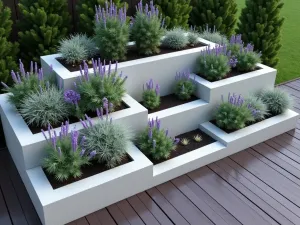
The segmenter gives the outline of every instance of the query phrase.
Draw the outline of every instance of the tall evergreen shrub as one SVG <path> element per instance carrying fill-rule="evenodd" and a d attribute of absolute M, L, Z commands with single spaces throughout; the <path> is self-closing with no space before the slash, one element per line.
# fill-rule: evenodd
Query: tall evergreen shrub
<path fill-rule="evenodd" d="M 21 15 L 21 18 L 19 22 L 19 39 L 22 59 L 27 63 L 31 60 L 39 61 L 40 56 L 45 55 L 51 54 L 57 52 L 57 48 L 61 39 L 67 36 L 70 30 L 70 16 L 68 10 L 68 1 L 64 0 L 19 0 L 19 7 Z"/>
<path fill-rule="evenodd" d="M 191 4 L 193 7 L 192 11 L 190 15 L 190 23 L 196 27 L 204 29 L 207 24 L 209 28 L 214 29 L 214 28 L 222 34 L 224 34 L 229 38 L 234 32 L 235 25 L 237 20 L 236 16 L 237 10 L 237 5 L 236 0 L 191 0 Z"/>
<path fill-rule="evenodd" d="M 284 4 L 282 0 L 246 0 L 246 6 L 243 10 L 238 25 L 237 33 L 242 34 L 242 40 L 246 43 L 252 43 L 257 51 L 261 51 L 262 55 L 261 58 L 263 63 L 272 67 L 275 67 L 278 63 L 279 60 L 277 56 L 278 52 L 281 47 L 280 40 L 281 42 L 281 30 L 284 20 L 284 18 L 280 16 L 280 12 Z"/>
<path fill-rule="evenodd" d="M 154 2 L 157 7 L 158 7 L 160 12 L 161 12 L 165 19 L 165 25 L 167 28 L 171 28 L 178 27 L 186 28 L 188 27 L 188 23 L 189 15 L 192 9 L 192 6 L 190 6 L 190 0 L 155 0 Z"/>
<path fill-rule="evenodd" d="M 79 0 L 76 9 L 77 7 L 77 13 L 79 14 L 78 23 L 78 30 L 79 32 L 87 34 L 89 36 L 93 36 L 94 34 L 95 14 L 96 14 L 95 7 L 96 6 L 98 6 L 105 7 L 106 1 L 109 3 L 111 1 L 109 0 Z M 125 4 L 127 8 L 127 3 L 123 2 L 121 1 L 123 0 L 113 0 L 112 2 L 119 8 L 124 7 Z"/>
<path fill-rule="evenodd" d="M 8 7 L 4 7 L 2 0 L 0 0 L 0 82 L 9 83 L 10 83 L 11 78 L 10 73 L 10 71 L 16 69 L 17 65 L 16 62 L 17 58 L 16 56 L 18 52 L 18 44 L 13 43 L 9 41 L 13 23 L 11 19 L 11 11 Z"/>

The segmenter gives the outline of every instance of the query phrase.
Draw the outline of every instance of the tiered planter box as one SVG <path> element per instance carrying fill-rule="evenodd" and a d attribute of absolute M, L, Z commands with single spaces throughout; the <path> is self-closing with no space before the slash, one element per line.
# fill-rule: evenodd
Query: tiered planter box
<path fill-rule="evenodd" d="M 161 96 L 172 94 L 174 88 L 176 72 L 186 69 L 193 71 L 197 57 L 206 46 L 187 50 L 119 63 L 118 68 L 124 75 L 128 75 L 126 86 L 127 93 L 123 100 L 130 108 L 115 112 L 110 115 L 116 123 L 124 123 L 132 128 L 135 133 L 145 128 L 148 120 L 157 117 L 161 120 L 162 128 L 169 129 L 170 136 L 174 137 L 198 128 L 214 139 L 207 145 L 157 164 L 150 161 L 136 146 L 132 145 L 127 151 L 132 161 L 120 166 L 83 179 L 59 188 L 54 189 L 41 167 L 41 161 L 45 154 L 43 150 L 46 143 L 42 133 L 33 134 L 21 116 L 17 113 L 16 108 L 7 102 L 7 94 L 0 96 L 0 111 L 7 145 L 24 183 L 43 224 L 48 225 L 62 225 L 128 197 L 181 175 L 271 138 L 294 128 L 299 115 L 290 110 L 283 114 L 262 121 L 235 132 L 227 133 L 223 131 L 210 122 L 213 117 L 213 111 L 221 99 L 221 95 L 227 96 L 229 92 L 244 95 L 262 88 L 273 88 L 276 76 L 276 70 L 260 64 L 256 65 L 261 69 L 215 82 L 210 82 L 195 75 L 197 89 L 194 95 L 200 99 L 174 107 L 151 113 L 139 103 L 142 99 L 143 84 L 152 79 L 161 86 Z M 61 79 L 64 89 L 73 88 L 73 84 L 80 75 L 79 71 L 71 72 L 62 65 L 57 59 L 59 54 L 40 57 L 45 74 L 52 66 L 57 78 Z M 82 129 L 81 123 L 75 123 L 70 125 L 78 130 Z M 201 39 L 201 42 L 214 48 L 215 44 Z"/>

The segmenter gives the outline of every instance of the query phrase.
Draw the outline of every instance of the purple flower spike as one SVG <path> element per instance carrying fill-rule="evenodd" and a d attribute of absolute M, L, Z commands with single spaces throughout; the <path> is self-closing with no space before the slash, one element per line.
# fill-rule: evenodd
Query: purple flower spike
<path fill-rule="evenodd" d="M 93 159 L 96 155 L 97 153 L 95 149 L 94 151 L 92 151 L 89 155 L 89 160 Z"/>
<path fill-rule="evenodd" d="M 174 140 L 174 144 L 177 145 L 180 141 L 180 139 L 179 138 L 175 138 Z"/>
<path fill-rule="evenodd" d="M 73 90 L 68 90 L 64 92 L 64 98 L 67 103 L 75 104 L 79 102 L 77 101 L 79 101 L 81 97 L 80 94 Z"/>
<path fill-rule="evenodd" d="M 1 82 L 2 86 L 7 89 L 10 88 L 3 82 Z"/>
<path fill-rule="evenodd" d="M 167 129 L 165 133 L 166 136 L 168 136 L 169 130 Z"/>
<path fill-rule="evenodd" d="M 84 156 L 85 152 L 85 149 L 82 149 L 80 155 L 81 157 Z"/>
<path fill-rule="evenodd" d="M 156 85 L 155 92 L 158 97 L 160 94 L 160 87 L 157 83 Z"/>
<path fill-rule="evenodd" d="M 151 139 L 152 139 L 153 135 L 152 127 L 150 127 L 148 133 L 148 138 Z"/>

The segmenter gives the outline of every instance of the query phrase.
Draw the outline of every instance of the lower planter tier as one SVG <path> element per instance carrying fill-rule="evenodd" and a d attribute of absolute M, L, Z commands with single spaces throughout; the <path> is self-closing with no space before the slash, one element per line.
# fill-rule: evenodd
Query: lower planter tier
<path fill-rule="evenodd" d="M 30 169 L 24 172 L 19 171 L 25 185 L 43 224 L 48 225 L 62 225 L 138 193 L 196 169 L 233 154 L 271 138 L 294 128 L 295 128 L 299 115 L 289 109 L 287 112 L 281 115 L 270 118 L 235 132 L 228 134 L 218 128 L 209 122 L 202 123 L 199 127 L 201 130 L 213 137 L 216 141 L 197 149 L 155 165 L 143 154 L 136 147 L 132 145 L 128 152 L 133 161 L 123 165 L 65 186 L 54 190 L 48 180 L 41 167 Z"/>

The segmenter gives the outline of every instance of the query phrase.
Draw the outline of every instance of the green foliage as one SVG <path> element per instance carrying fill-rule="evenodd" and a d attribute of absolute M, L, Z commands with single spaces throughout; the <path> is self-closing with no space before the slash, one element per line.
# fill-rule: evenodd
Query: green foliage
<path fill-rule="evenodd" d="M 188 27 L 188 23 L 189 15 L 192 9 L 192 6 L 190 6 L 190 0 L 154 0 L 155 5 L 157 6 L 159 10 L 162 14 L 165 19 L 165 24 L 167 29 L 168 28 L 181 27 L 186 28 Z"/>
<path fill-rule="evenodd" d="M 252 43 L 256 49 L 262 52 L 262 62 L 265 64 L 273 67 L 277 65 L 279 60 L 277 56 L 278 52 L 281 47 L 280 40 L 281 42 L 281 30 L 284 20 L 280 15 L 280 12 L 284 4 L 282 0 L 270 0 L 266 1 L 256 0 L 246 0 L 246 6 L 243 10 L 238 25 L 237 33 L 242 34 L 242 38 L 245 43 Z"/>
<path fill-rule="evenodd" d="M 196 72 L 201 75 L 205 76 L 206 79 L 210 81 L 216 81 L 221 79 L 225 77 L 230 71 L 229 59 L 228 58 L 225 52 L 217 54 L 216 53 L 216 52 L 219 47 L 215 47 L 217 48 L 212 50 L 208 48 L 206 51 L 202 51 L 200 56 L 198 57 L 196 67 Z"/>
<path fill-rule="evenodd" d="M 202 32 L 201 32 L 199 36 L 204 39 L 214 43 L 222 45 L 227 44 L 228 44 L 228 40 L 227 40 L 226 36 L 223 35 L 219 32 L 214 29 L 209 29 L 208 27 Z"/>
<path fill-rule="evenodd" d="M 247 51 L 244 49 L 240 51 L 239 51 L 236 56 L 237 62 L 236 66 L 237 70 L 243 72 L 247 72 L 255 70 L 256 66 L 256 64 L 261 62 L 260 56 L 261 55 L 257 53 L 252 51 Z"/>
<path fill-rule="evenodd" d="M 12 28 L 11 11 L 8 7 L 4 7 L 3 4 L 2 0 L 0 0 L 0 81 L 1 81 L 5 83 L 11 83 L 11 79 L 10 72 L 11 70 L 15 70 L 17 67 L 16 61 L 17 57 L 16 56 L 18 52 L 18 44 L 10 42 L 9 40 Z"/>
<path fill-rule="evenodd" d="M 196 89 L 195 83 L 191 80 L 190 79 L 186 80 L 181 80 L 177 81 L 175 88 L 175 94 L 179 99 L 183 100 L 187 100 L 191 98 Z"/>
<path fill-rule="evenodd" d="M 149 156 L 155 160 L 166 159 L 170 156 L 171 152 L 176 149 L 176 144 L 172 138 L 168 137 L 168 132 L 162 129 L 160 129 L 160 121 L 156 121 L 156 125 L 154 125 L 154 121 L 150 122 L 149 120 L 149 126 L 142 132 L 138 135 L 137 142 L 140 149 L 145 155 Z"/>
<path fill-rule="evenodd" d="M 71 178 L 79 178 L 82 174 L 81 168 L 86 165 L 90 165 L 89 161 L 92 157 L 84 155 L 84 150 L 78 145 L 78 141 L 75 135 L 79 134 L 76 132 L 72 132 L 71 137 L 66 135 L 59 139 L 54 138 L 56 143 L 51 143 L 50 137 L 48 140 L 48 144 L 45 150 L 47 152 L 47 156 L 43 161 L 43 168 L 49 173 L 55 176 L 56 179 L 61 182 L 65 181 Z M 75 150 L 74 147 L 74 143 L 76 143 Z"/>
<path fill-rule="evenodd" d="M 192 30 L 188 32 L 187 36 L 188 40 L 188 44 L 191 46 L 194 46 L 198 44 L 199 42 L 199 38 L 200 36 L 198 32 Z"/>
<path fill-rule="evenodd" d="M 64 101 L 63 92 L 54 87 L 45 90 L 41 90 L 40 92 L 33 93 L 27 96 L 23 101 L 20 107 L 19 111 L 25 120 L 29 125 L 34 125 L 38 127 L 46 127 L 49 123 L 55 125 L 59 125 L 63 121 L 65 121 L 70 114 L 70 108 L 68 104 Z"/>
<path fill-rule="evenodd" d="M 66 60 L 66 62 L 73 65 L 77 63 L 81 63 L 83 60 L 87 60 L 91 58 L 97 54 L 97 52 L 96 45 L 92 39 L 83 34 L 79 34 L 75 35 L 72 35 L 68 38 L 60 40 L 60 45 L 58 49 L 58 51 L 62 56 L 62 58 Z"/>
<path fill-rule="evenodd" d="M 191 0 L 191 4 L 193 8 L 190 15 L 190 23 L 195 26 L 199 28 L 204 28 L 207 24 L 209 28 L 215 27 L 220 33 L 224 34 L 228 37 L 232 35 L 234 32 L 235 25 L 237 20 L 236 15 L 237 11 L 237 5 L 235 0 Z"/>
<path fill-rule="evenodd" d="M 139 11 L 138 11 L 135 16 L 133 26 L 132 24 L 131 31 L 131 36 L 133 41 L 135 41 L 138 52 L 143 55 L 152 55 L 160 52 L 159 47 L 161 43 L 161 39 L 164 33 L 164 30 L 162 26 L 160 17 L 158 15 L 154 14 L 149 18 L 149 17 L 146 13 Z"/>
<path fill-rule="evenodd" d="M 94 35 L 95 14 L 95 6 L 98 6 L 105 7 L 105 2 L 108 0 L 79 0 L 76 6 L 76 10 L 79 15 L 78 26 L 78 30 L 81 32 L 86 34 L 91 37 Z M 124 7 L 128 8 L 128 4 L 127 3 L 122 1 L 123 0 L 113 0 L 112 2 L 116 5 L 118 9 Z"/>
<path fill-rule="evenodd" d="M 217 109 L 215 116 L 216 123 L 218 127 L 231 131 L 233 131 L 241 129 L 245 127 L 247 123 L 251 122 L 255 119 L 254 118 L 249 109 L 246 105 L 237 106 L 228 102 L 224 102 L 220 104 L 220 105 Z"/>
<path fill-rule="evenodd" d="M 122 19 L 117 16 L 109 16 L 108 14 L 103 18 L 100 17 L 102 16 L 104 11 L 99 8 L 98 10 L 102 13 L 97 15 L 98 19 L 95 26 L 95 42 L 101 53 L 101 57 L 106 60 L 117 61 L 121 60 L 125 60 L 125 56 L 127 52 L 127 46 L 129 39 L 129 25 L 126 21 L 126 16 L 124 12 Z M 111 5 L 112 11 L 117 10 L 114 5 Z M 108 13 L 110 12 L 105 12 Z"/>
<path fill-rule="evenodd" d="M 173 30 L 167 31 L 162 41 L 162 45 L 165 47 L 178 50 L 185 48 L 188 45 L 189 41 L 188 36 L 185 35 L 185 31 L 183 29 L 179 28 L 174 28 Z"/>
<path fill-rule="evenodd" d="M 25 62 L 29 62 L 31 60 L 35 61 L 39 61 L 41 56 L 56 53 L 59 42 L 62 38 L 66 37 L 70 29 L 70 16 L 68 12 L 68 2 L 64 0 L 19 0 L 19 7 L 22 19 L 18 23 L 20 32 L 19 33 L 19 39 L 21 50 L 21 55 Z"/>
<path fill-rule="evenodd" d="M 280 89 L 277 88 L 273 90 L 262 90 L 255 93 L 255 96 L 261 99 L 261 101 L 267 105 L 268 110 L 271 115 L 275 116 L 283 113 L 289 108 L 292 106 L 292 100 L 289 94 L 284 91 Z"/>
<path fill-rule="evenodd" d="M 260 99 L 257 97 L 253 95 L 251 95 L 245 98 L 245 103 L 248 107 L 249 104 L 255 111 L 254 116 L 255 121 L 260 121 L 264 119 L 264 118 L 269 115 L 267 105 Z"/>
<path fill-rule="evenodd" d="M 159 107 L 160 105 L 160 96 L 156 94 L 155 90 L 151 89 L 152 90 L 145 90 L 143 93 L 143 97 L 142 95 L 143 101 L 143 105 L 148 109 L 154 109 Z"/>
<path fill-rule="evenodd" d="M 118 72 L 114 72 L 103 75 L 97 74 L 96 75 L 92 74 L 86 74 L 86 79 L 82 79 L 82 81 L 77 83 L 77 92 L 81 95 L 81 99 L 78 104 L 80 109 L 84 112 L 91 111 L 96 111 L 97 108 L 103 107 L 102 101 L 104 97 L 116 107 L 121 105 L 122 99 L 125 93 L 125 89 L 124 84 L 127 78 L 127 77 L 123 78 L 116 73 Z"/>
<path fill-rule="evenodd" d="M 129 147 L 132 136 L 131 132 L 124 126 L 119 124 L 113 123 L 109 120 L 103 119 L 96 124 L 90 127 L 88 127 L 82 130 L 81 133 L 85 138 L 83 145 L 84 149 L 88 152 L 96 151 L 96 158 L 100 163 L 104 163 L 109 168 L 117 166 L 123 160 L 126 155 L 126 151 Z"/>

